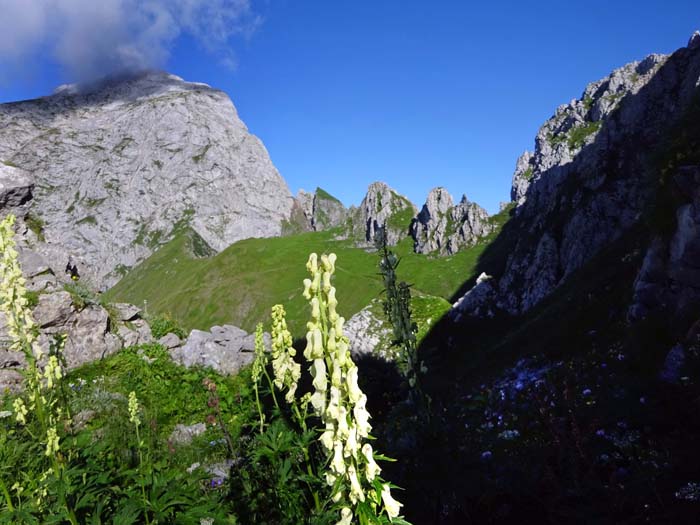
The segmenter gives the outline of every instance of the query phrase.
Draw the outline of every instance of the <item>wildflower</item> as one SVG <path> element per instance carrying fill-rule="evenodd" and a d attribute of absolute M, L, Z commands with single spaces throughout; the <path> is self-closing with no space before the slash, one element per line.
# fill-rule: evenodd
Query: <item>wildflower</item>
<path fill-rule="evenodd" d="M 591 395 L 592 392 L 591 389 L 587 388 L 585 389 L 584 389 L 582 393 L 584 396 L 588 396 Z"/>
<path fill-rule="evenodd" d="M 491 459 L 493 454 L 492 453 L 491 451 L 484 451 L 483 453 L 482 451 L 481 458 L 484 460 L 489 460 Z"/>
<path fill-rule="evenodd" d="M 351 487 L 350 498 L 353 503 L 357 503 L 357 501 L 365 501 L 365 495 L 358 479 L 356 470 L 354 466 L 349 466 L 347 470 L 347 474 L 350 482 Z"/>
<path fill-rule="evenodd" d="M 366 477 L 369 482 L 372 482 L 376 476 L 380 473 L 381 469 L 376 463 L 373 457 L 373 452 L 371 444 L 365 444 L 362 448 L 362 452 L 365 458 L 366 462 Z"/>
<path fill-rule="evenodd" d="M 265 352 L 263 340 L 263 330 L 262 323 L 260 323 L 256 326 L 255 343 L 254 347 L 255 351 L 255 359 L 252 366 L 252 379 L 256 384 L 267 364 L 267 356 Z"/>
<path fill-rule="evenodd" d="M 271 336 L 272 342 L 272 365 L 275 378 L 274 382 L 278 389 L 288 388 L 288 390 L 285 396 L 286 401 L 291 404 L 294 400 L 294 397 L 301 374 L 301 366 L 293 360 L 296 353 L 292 345 L 292 334 L 288 331 L 285 316 L 285 311 L 283 305 L 275 305 L 272 309 L 272 319 L 273 319 Z"/>
<path fill-rule="evenodd" d="M 62 377 L 62 373 L 58 359 L 55 355 L 51 355 L 46 366 L 44 370 L 44 377 L 46 381 L 46 386 L 49 390 L 53 388 L 53 384 L 54 379 L 59 381 Z"/>
<path fill-rule="evenodd" d="M 48 458 L 52 456 L 59 451 L 59 440 L 56 429 L 55 427 L 50 427 L 47 432 L 47 442 L 45 454 Z"/>
<path fill-rule="evenodd" d="M 24 402 L 21 398 L 14 399 L 13 405 L 16 421 L 21 424 L 26 424 L 26 418 L 28 411 Z"/>
<path fill-rule="evenodd" d="M 343 507 L 341 510 L 341 520 L 337 522 L 336 521 L 336 525 L 351 525 L 352 523 L 353 514 L 351 510 L 347 507 Z"/>
<path fill-rule="evenodd" d="M 34 322 L 27 304 L 25 282 L 18 260 L 18 254 L 15 248 L 14 231 L 15 216 L 9 215 L 0 222 L 0 266 L 0 311 L 5 314 L 8 334 L 11 341 L 10 350 L 24 352 L 27 357 L 38 361 L 44 353 L 38 345 Z"/>
<path fill-rule="evenodd" d="M 397 501 L 392 497 L 390 492 L 390 488 L 388 484 L 384 484 L 382 489 L 381 496 L 388 516 L 392 519 L 399 516 L 400 508 L 404 505 Z"/>
<path fill-rule="evenodd" d="M 307 344 L 303 355 L 308 360 L 314 392 L 309 397 L 315 414 L 320 417 L 326 427 L 319 438 L 328 455 L 330 471 L 325 476 L 328 485 L 334 487 L 331 499 L 337 503 L 347 496 L 353 505 L 366 501 L 364 483 L 371 484 L 381 470 L 374 460 L 371 445 L 362 443 L 363 438 L 367 438 L 371 429 L 369 422 L 370 416 L 366 408 L 367 398 L 360 388 L 358 382 L 358 369 L 350 357 L 349 342 L 343 332 L 344 318 L 338 315 L 336 292 L 331 280 L 335 268 L 336 254 L 324 255 L 319 259 L 316 254 L 311 254 L 307 263 L 311 278 L 304 279 L 304 296 L 309 302 L 311 314 L 307 327 Z M 383 495 L 387 514 L 391 517 L 397 517 L 401 505 L 391 498 L 387 484 Z M 351 523 L 353 514 L 350 507 L 342 507 L 340 524 Z"/>
<path fill-rule="evenodd" d="M 140 425 L 140 420 L 138 414 L 139 409 L 138 400 L 134 391 L 131 391 L 129 395 L 128 404 L 128 409 L 130 417 L 130 422 L 137 426 Z"/>

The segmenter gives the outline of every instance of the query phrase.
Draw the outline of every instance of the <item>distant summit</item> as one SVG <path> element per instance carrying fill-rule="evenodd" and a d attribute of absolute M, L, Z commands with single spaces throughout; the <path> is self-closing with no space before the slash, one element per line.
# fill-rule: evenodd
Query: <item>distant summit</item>
<path fill-rule="evenodd" d="M 150 71 L 132 75 L 107 78 L 91 85 L 68 85 L 59 87 L 53 95 L 34 100 L 0 105 L 0 158 L 29 172 L 36 179 L 34 213 L 44 225 L 45 251 L 51 252 L 54 245 L 71 254 L 77 263 L 95 271 L 90 277 L 100 286 L 108 286 L 187 224 L 217 251 L 243 238 L 279 235 L 292 210 L 292 197 L 286 184 L 273 165 L 262 142 L 247 131 L 228 95 L 205 84 L 188 82 L 166 72 Z"/>

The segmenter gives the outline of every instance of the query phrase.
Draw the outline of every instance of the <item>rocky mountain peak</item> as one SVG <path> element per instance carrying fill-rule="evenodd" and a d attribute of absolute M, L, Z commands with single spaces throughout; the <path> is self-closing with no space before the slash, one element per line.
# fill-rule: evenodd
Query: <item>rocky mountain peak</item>
<path fill-rule="evenodd" d="M 397 243 L 409 234 L 409 227 L 412 219 L 416 213 L 416 207 L 405 197 L 396 192 L 383 182 L 375 182 L 369 185 L 367 192 L 360 205 L 352 214 L 353 234 L 367 243 L 373 243 L 379 230 L 386 224 L 386 236 L 388 244 L 392 245 Z"/>
<path fill-rule="evenodd" d="M 690 49 L 700 46 L 700 31 L 696 30 L 691 36 L 688 42 L 687 47 Z"/>
<path fill-rule="evenodd" d="M 53 246 L 70 255 L 78 263 L 99 287 L 112 285 L 124 271 L 141 261 L 184 226 L 190 226 L 216 251 L 244 238 L 280 235 L 283 222 L 291 216 L 292 196 L 260 140 L 248 132 L 227 95 L 204 84 L 187 82 L 169 73 L 151 71 L 125 77 L 106 79 L 90 86 L 63 86 L 53 95 L 34 100 L 0 105 L 0 157 L 32 174 L 36 180 L 34 212 L 45 223 L 46 253 L 51 258 Z"/>
<path fill-rule="evenodd" d="M 348 218 L 349 210 L 336 198 L 318 186 L 312 194 L 302 189 L 297 193 L 295 200 L 297 205 L 301 210 L 303 214 L 303 220 L 300 216 L 297 221 L 301 220 L 301 225 L 303 230 L 314 231 L 321 231 L 336 227 L 344 224 Z"/>
<path fill-rule="evenodd" d="M 428 253 L 453 254 L 462 248 L 475 244 L 479 238 L 489 233 L 493 228 L 488 219 L 488 213 L 477 204 L 469 202 L 465 194 L 458 204 L 454 205 L 452 197 L 445 188 L 437 187 L 430 191 L 423 207 L 411 224 L 411 234 L 414 240 L 414 250 L 418 253 Z"/>

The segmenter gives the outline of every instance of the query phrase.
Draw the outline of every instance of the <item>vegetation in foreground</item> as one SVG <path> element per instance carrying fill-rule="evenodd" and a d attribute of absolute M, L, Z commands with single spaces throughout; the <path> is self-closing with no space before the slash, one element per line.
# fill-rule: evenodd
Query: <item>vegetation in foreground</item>
<path fill-rule="evenodd" d="M 2 313 L 7 316 L 12 350 L 21 353 L 26 360 L 23 394 L 3 396 L 0 457 L 1 523 L 42 523 L 177 523 L 210 524 L 221 523 L 408 524 L 399 516 L 402 505 L 391 496 L 391 484 L 383 480 L 376 460 L 386 459 L 372 451 L 367 400 L 358 383 L 358 369 L 350 357 L 347 338 L 342 335 L 343 318 L 336 313 L 337 299 L 330 279 L 335 270 L 335 255 L 309 258 L 304 294 L 311 307 L 305 355 L 311 374 L 311 385 L 299 385 L 301 372 L 281 305 L 273 308 L 272 355 L 264 349 L 261 324 L 256 332 L 256 359 L 250 371 L 228 379 L 204 370 L 186 370 L 173 364 L 164 348 L 157 344 L 127 349 L 105 360 L 66 374 L 61 360 L 62 337 L 58 337 L 47 356 L 38 345 L 38 334 L 27 306 L 26 293 L 12 238 L 12 216 L 0 224 Z M 208 421 L 202 436 L 185 444 L 169 433 L 176 420 Z M 277 398 L 285 391 L 284 402 Z"/>

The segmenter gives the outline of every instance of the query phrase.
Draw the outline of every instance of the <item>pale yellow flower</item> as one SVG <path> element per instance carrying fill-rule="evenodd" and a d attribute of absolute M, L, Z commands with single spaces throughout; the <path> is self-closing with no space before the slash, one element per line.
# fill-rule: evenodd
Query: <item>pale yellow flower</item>
<path fill-rule="evenodd" d="M 21 398 L 16 398 L 13 403 L 13 407 L 15 414 L 16 421 L 21 424 L 26 424 L 26 418 L 28 411 L 26 406 Z"/>
<path fill-rule="evenodd" d="M 59 440 L 56 429 L 55 427 L 50 427 L 47 432 L 47 442 L 45 454 L 48 458 L 54 455 L 59 451 Z"/>
<path fill-rule="evenodd" d="M 353 514 L 351 510 L 347 507 L 343 507 L 341 510 L 341 517 L 340 521 L 336 522 L 336 525 L 351 525 L 352 523 Z"/>
<path fill-rule="evenodd" d="M 394 499 L 391 494 L 389 485 L 384 483 L 382 490 L 381 495 L 388 517 L 393 518 L 398 517 L 400 513 L 400 509 L 403 505 Z"/>
<path fill-rule="evenodd" d="M 138 400 L 134 391 L 131 391 L 129 395 L 128 404 L 128 409 L 130 417 L 130 422 L 137 426 L 140 425 L 140 420 L 138 415 L 139 407 Z"/>
<path fill-rule="evenodd" d="M 371 483 L 379 473 L 380 473 L 381 469 L 374 460 L 373 455 L 373 450 L 371 444 L 368 443 L 362 446 L 362 453 L 365 458 L 366 463 L 365 468 L 366 479 Z"/>
<path fill-rule="evenodd" d="M 365 501 L 365 495 L 358 478 L 357 473 L 355 467 L 351 465 L 347 469 L 348 476 L 350 483 L 351 487 L 350 494 L 350 498 L 353 503 L 357 503 L 357 501 Z"/>

